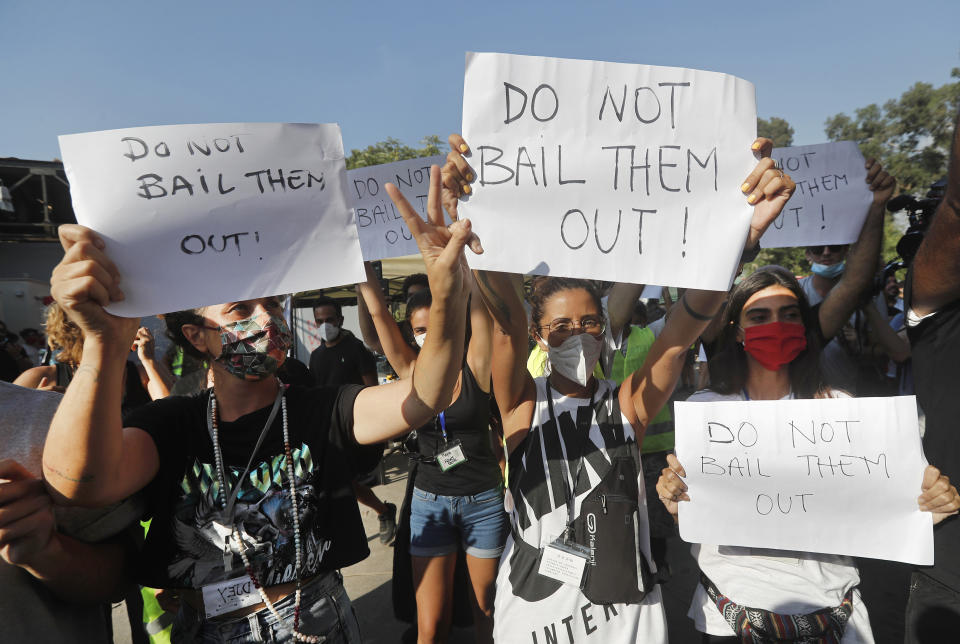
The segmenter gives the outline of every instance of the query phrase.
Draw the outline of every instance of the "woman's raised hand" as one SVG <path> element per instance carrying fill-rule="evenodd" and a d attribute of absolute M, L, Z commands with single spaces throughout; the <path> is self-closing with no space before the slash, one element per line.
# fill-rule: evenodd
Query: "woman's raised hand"
<path fill-rule="evenodd" d="M 935 466 L 928 465 L 925 470 L 921 488 L 922 493 L 918 500 L 918 504 L 921 511 L 928 511 L 932 513 L 934 524 L 938 523 L 949 516 L 958 514 L 960 507 L 960 496 L 956 487 L 950 484 L 949 478 L 941 473 Z"/>
<path fill-rule="evenodd" d="M 674 454 L 668 454 L 666 458 L 669 467 L 663 469 L 660 477 L 657 482 L 656 489 L 659 497 L 669 512 L 676 520 L 678 512 L 678 501 L 689 501 L 690 497 L 686 494 L 688 487 L 681 478 L 686 476 L 685 471 Z"/>
<path fill-rule="evenodd" d="M 466 299 L 469 294 L 469 270 L 463 250 L 466 244 L 477 254 L 483 252 L 478 238 L 472 233 L 469 220 L 456 221 L 448 227 L 444 221 L 441 203 L 441 172 L 439 166 L 432 166 L 430 186 L 427 204 L 428 221 L 424 221 L 395 186 L 389 183 L 385 186 L 388 194 L 397 208 L 414 237 L 426 265 L 431 292 L 435 300 L 456 297 Z"/>
<path fill-rule="evenodd" d="M 51 294 L 58 303 L 81 330 L 86 341 L 97 338 L 122 344 L 128 352 L 139 325 L 139 319 L 118 317 L 110 314 L 104 309 L 109 303 L 124 300 L 124 295 L 119 286 L 120 275 L 116 267 L 104 251 L 105 243 L 93 230 L 80 225 L 64 224 L 57 229 L 65 254 L 60 263 L 54 268 L 51 279 Z"/>
<path fill-rule="evenodd" d="M 463 156 L 470 153 L 470 148 L 460 134 L 450 134 L 448 141 L 451 149 L 447 156 L 447 160 L 442 169 L 442 205 L 455 222 L 458 218 L 457 208 L 460 197 L 469 196 L 472 192 L 471 184 L 476 178 L 476 174 Z"/>
<path fill-rule="evenodd" d="M 770 157 L 773 147 L 773 141 L 767 138 L 757 138 L 750 148 L 759 156 L 759 162 L 741 186 L 741 190 L 747 197 L 747 202 L 755 207 L 745 248 L 755 248 L 763 234 L 781 212 L 796 189 L 794 181 L 778 167 Z"/>

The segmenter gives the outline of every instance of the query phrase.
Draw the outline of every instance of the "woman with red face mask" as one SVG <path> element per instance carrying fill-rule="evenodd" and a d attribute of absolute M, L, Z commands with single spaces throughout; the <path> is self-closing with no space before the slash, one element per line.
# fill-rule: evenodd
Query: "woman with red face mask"
<path fill-rule="evenodd" d="M 688 614 L 707 643 L 775 641 L 813 643 L 865 643 L 874 642 L 867 611 L 858 591 L 859 575 L 852 557 L 754 548 L 692 544 L 692 552 L 702 573 Z M 786 269 L 768 265 L 743 280 L 732 290 L 711 367 L 711 388 L 692 395 L 689 402 L 844 397 L 848 395 L 823 385 L 819 362 L 822 339 L 816 311 L 810 307 L 800 284 Z M 960 508 L 958 492 L 930 465 L 924 475 L 919 508 L 933 512 L 935 523 Z M 669 467 L 663 470 L 656 490 L 670 513 L 677 518 L 678 502 L 689 500 L 682 478 L 686 473 L 674 454 L 668 456 Z M 776 630 L 782 628 L 808 634 L 805 638 L 792 639 Z"/>
<path fill-rule="evenodd" d="M 86 336 L 80 363 L 51 424 L 43 455 L 44 480 L 52 496 L 63 503 L 96 507 L 112 504 L 142 490 L 154 521 L 137 562 L 137 579 L 142 584 L 170 591 L 180 602 L 171 635 L 173 642 L 296 642 L 360 643 L 358 625 L 338 571 L 370 554 L 351 484 L 357 473 L 373 466 L 382 451 L 374 445 L 419 426 L 450 406 L 463 359 L 469 273 L 462 248 L 471 239 L 469 221 L 444 226 L 440 206 L 440 171 L 433 167 L 428 205 L 429 221 L 424 221 L 389 183 L 386 188 L 417 241 L 426 264 L 433 299 L 430 335 L 409 378 L 381 386 L 305 387 L 283 385 L 275 375 L 293 341 L 278 296 L 210 305 L 165 316 L 168 330 L 179 347 L 212 365 L 213 386 L 195 395 L 162 398 L 121 418 L 120 399 L 123 366 L 139 321 L 110 315 L 103 307 L 123 298 L 121 276 L 105 251 L 106 244 L 95 231 L 69 224 L 58 229 L 66 254 L 53 273 L 51 293 Z"/>

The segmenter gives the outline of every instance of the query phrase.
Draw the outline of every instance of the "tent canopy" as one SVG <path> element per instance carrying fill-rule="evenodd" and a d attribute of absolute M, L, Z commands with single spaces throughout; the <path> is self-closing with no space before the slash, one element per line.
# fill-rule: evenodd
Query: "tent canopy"
<path fill-rule="evenodd" d="M 420 254 L 383 260 L 379 262 L 382 272 L 382 285 L 388 301 L 397 301 L 400 297 L 403 280 L 408 276 L 417 273 L 426 273 L 426 267 Z M 357 297 L 356 289 L 353 285 L 300 292 L 293 295 L 293 306 L 300 308 L 309 308 L 322 296 L 330 297 L 339 301 L 344 305 L 355 305 Z"/>

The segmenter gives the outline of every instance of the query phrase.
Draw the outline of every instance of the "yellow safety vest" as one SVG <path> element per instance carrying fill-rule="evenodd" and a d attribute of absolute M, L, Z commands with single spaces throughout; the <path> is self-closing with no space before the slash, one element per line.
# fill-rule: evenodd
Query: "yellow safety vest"
<path fill-rule="evenodd" d="M 655 340 L 654 334 L 649 328 L 643 327 L 631 326 L 625 353 L 621 350 L 615 353 L 610 375 L 610 379 L 620 384 L 630 375 L 642 367 L 649 351 Z M 645 430 L 641 453 L 652 453 L 673 450 L 675 442 L 674 425 L 669 403 L 660 410 Z"/>
<path fill-rule="evenodd" d="M 144 629 L 148 636 L 151 644 L 171 644 L 172 623 L 176 614 L 162 610 L 155 596 L 155 589 L 140 586 L 143 605 L 142 620 Z M 145 536 L 150 526 L 150 521 L 140 522 L 144 529 Z"/>

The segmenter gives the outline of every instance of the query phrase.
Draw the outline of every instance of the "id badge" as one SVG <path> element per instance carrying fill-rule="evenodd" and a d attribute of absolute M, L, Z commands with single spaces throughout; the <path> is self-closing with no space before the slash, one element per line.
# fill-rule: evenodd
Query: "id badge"
<path fill-rule="evenodd" d="M 213 617 L 249 606 L 261 603 L 262 599 L 258 591 L 249 577 L 245 576 L 203 586 L 202 593 L 205 614 L 207 618 Z"/>
<path fill-rule="evenodd" d="M 589 550 L 579 544 L 558 538 L 543 548 L 538 568 L 538 574 L 577 588 L 582 588 L 585 568 L 587 562 L 589 558 Z"/>
<path fill-rule="evenodd" d="M 443 444 L 443 449 L 437 454 L 436 458 L 441 471 L 445 472 L 467 461 L 467 459 L 463 451 L 460 439 Z"/>

